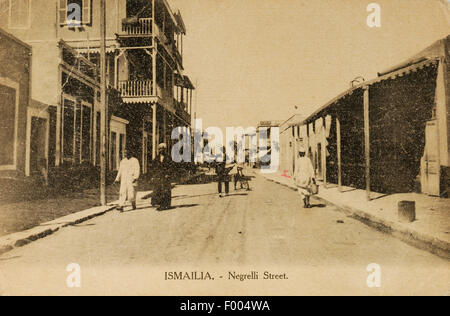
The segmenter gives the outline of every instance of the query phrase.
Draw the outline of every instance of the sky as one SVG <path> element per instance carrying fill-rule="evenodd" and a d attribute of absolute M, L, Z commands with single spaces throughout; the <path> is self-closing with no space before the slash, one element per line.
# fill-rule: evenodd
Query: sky
<path fill-rule="evenodd" d="M 381 8 L 381 28 L 370 28 L 367 24 L 367 6 L 375 1 L 357 0 L 167 0 L 172 8 L 180 9 L 187 28 L 187 35 L 184 40 L 184 57 L 185 73 L 190 77 L 197 88 L 194 100 L 197 117 L 203 119 L 203 127 L 214 126 L 222 128 L 229 126 L 255 127 L 259 121 L 274 120 L 286 120 L 294 114 L 307 115 L 347 89 L 355 77 L 362 76 L 367 80 L 375 78 L 378 72 L 404 61 L 438 40 L 450 34 L 450 0 L 376 0 Z"/>

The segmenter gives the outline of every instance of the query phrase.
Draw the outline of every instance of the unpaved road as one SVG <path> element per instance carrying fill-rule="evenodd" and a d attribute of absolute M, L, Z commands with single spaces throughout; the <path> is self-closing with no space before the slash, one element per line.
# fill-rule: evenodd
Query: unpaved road
<path fill-rule="evenodd" d="M 149 207 L 149 201 L 140 201 L 138 211 L 121 214 L 115 211 L 76 226 L 66 228 L 53 235 L 0 256 L 0 295 L 28 294 L 79 295 L 312 295 L 350 295 L 354 294 L 371 295 L 400 294 L 410 295 L 423 294 L 450 295 L 450 262 L 407 245 L 393 237 L 374 230 L 353 219 L 347 218 L 330 206 L 317 207 L 310 210 L 301 209 L 298 195 L 289 189 L 257 177 L 252 182 L 253 192 L 233 192 L 230 197 L 221 199 L 215 194 L 216 184 L 181 186 L 174 189 L 174 210 L 160 213 Z M 166 271 L 209 273 L 214 280 L 165 280 Z M 372 262 L 380 266 L 381 288 L 369 288 L 366 281 L 370 273 L 366 269 Z M 71 273 L 65 269 L 71 262 L 80 267 L 81 287 L 68 287 L 67 280 Z M 230 278 L 230 274 L 248 274 L 252 271 L 258 272 L 259 279 L 241 281 Z M 262 280 L 265 271 L 282 276 L 286 279 L 276 280 Z"/>

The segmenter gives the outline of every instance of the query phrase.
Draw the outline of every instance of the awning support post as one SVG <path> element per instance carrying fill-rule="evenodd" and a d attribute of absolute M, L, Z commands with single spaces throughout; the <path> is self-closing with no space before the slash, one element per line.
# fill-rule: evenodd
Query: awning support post
<path fill-rule="evenodd" d="M 336 124 L 337 144 L 337 150 L 338 170 L 338 189 L 341 193 L 342 191 L 342 165 L 341 146 L 341 125 L 339 117 L 336 117 Z"/>
<path fill-rule="evenodd" d="M 369 111 L 369 88 L 367 85 L 364 89 L 364 124 L 365 146 L 365 170 L 366 188 L 366 192 L 367 200 L 370 201 L 371 199 L 371 193 L 370 170 L 370 123 L 369 118 L 370 120 Z"/>

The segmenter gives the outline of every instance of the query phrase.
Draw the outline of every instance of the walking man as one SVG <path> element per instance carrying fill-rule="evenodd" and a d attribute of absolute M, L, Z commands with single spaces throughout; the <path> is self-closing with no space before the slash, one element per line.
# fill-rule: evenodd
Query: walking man
<path fill-rule="evenodd" d="M 299 158 L 296 165 L 294 175 L 294 180 L 297 186 L 300 195 L 304 203 L 304 208 L 311 208 L 310 199 L 312 194 L 311 187 L 315 182 L 315 173 L 314 168 L 310 159 L 306 155 L 306 149 L 302 146 L 300 146 L 299 151 Z"/>
<path fill-rule="evenodd" d="M 123 212 L 125 204 L 127 200 L 131 201 L 133 210 L 136 210 L 136 200 L 138 180 L 140 176 L 140 168 L 139 161 L 135 158 L 132 155 L 129 151 L 125 150 L 125 158 L 121 161 L 118 174 L 116 178 L 115 183 L 120 182 L 120 194 L 118 210 Z"/>
<path fill-rule="evenodd" d="M 227 164 L 226 151 L 225 146 L 223 149 L 223 155 L 224 157 L 222 162 L 220 162 L 216 161 L 215 171 L 218 179 L 218 189 L 219 197 L 222 198 L 223 196 L 223 183 L 225 187 L 225 195 L 228 196 L 230 191 L 229 189 L 230 185 L 231 177 L 229 174 L 234 167 L 234 164 Z"/>

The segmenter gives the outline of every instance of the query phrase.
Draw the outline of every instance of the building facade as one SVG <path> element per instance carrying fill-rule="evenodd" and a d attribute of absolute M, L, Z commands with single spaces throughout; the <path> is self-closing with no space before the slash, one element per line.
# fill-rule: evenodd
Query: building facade
<path fill-rule="evenodd" d="M 165 0 L 106 0 L 107 53 L 105 66 L 107 74 L 109 118 L 109 169 L 116 169 L 126 147 L 140 160 L 145 173 L 156 153 L 157 144 L 170 141 L 171 128 L 175 126 L 191 126 L 192 92 L 194 87 L 189 79 L 183 72 L 183 40 L 186 30 L 180 12 L 174 13 Z M 82 0 L 0 0 L 0 27 L 29 45 L 32 49 L 32 61 L 33 69 L 31 79 L 32 88 L 29 108 L 48 117 L 49 125 L 47 157 L 49 168 L 66 163 L 79 164 L 86 162 L 98 165 L 100 154 L 100 114 L 102 110 L 99 96 L 100 36 L 100 1 Z"/>
<path fill-rule="evenodd" d="M 280 170 L 287 174 L 293 174 L 295 169 L 294 161 L 298 151 L 297 151 L 300 139 L 299 140 L 300 129 L 299 125 L 304 121 L 305 117 L 299 114 L 295 114 L 287 120 L 280 124 Z"/>
<path fill-rule="evenodd" d="M 271 121 L 261 121 L 257 124 L 256 133 L 258 147 L 258 151 L 257 160 L 256 166 L 268 167 L 272 162 L 272 150 L 277 150 L 275 151 L 280 152 L 280 147 L 279 134 L 273 135 L 274 129 L 279 129 L 281 122 L 279 121 L 273 120 Z M 278 148 L 273 148 L 274 144 Z"/>
<path fill-rule="evenodd" d="M 45 149 L 49 145 L 46 141 L 48 132 L 48 117 L 44 114 L 29 109 L 30 98 L 31 58 L 31 47 L 13 36 L 5 32 L 0 29 L 0 143 L 0 175 L 8 177 L 13 177 L 26 173 L 26 167 L 36 171 L 38 165 L 42 160 L 47 158 Z M 33 136 L 31 147 L 29 142 L 30 138 L 27 134 L 31 133 Z"/>
<path fill-rule="evenodd" d="M 287 137 L 282 137 L 282 147 L 288 147 L 288 143 L 302 142 L 309 152 L 319 178 L 326 183 L 337 184 L 340 188 L 347 186 L 366 190 L 369 200 L 371 191 L 382 193 L 420 192 L 434 196 L 449 197 L 449 170 L 450 164 L 449 139 L 450 74 L 449 69 L 450 57 L 450 36 L 439 41 L 405 62 L 380 73 L 377 79 L 360 83 L 333 99 L 301 122 L 292 126 L 292 133 L 286 133 Z M 294 167 L 296 158 L 291 160 Z"/>

